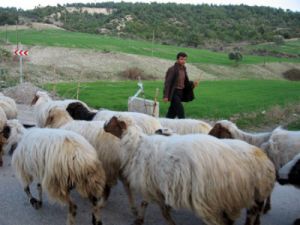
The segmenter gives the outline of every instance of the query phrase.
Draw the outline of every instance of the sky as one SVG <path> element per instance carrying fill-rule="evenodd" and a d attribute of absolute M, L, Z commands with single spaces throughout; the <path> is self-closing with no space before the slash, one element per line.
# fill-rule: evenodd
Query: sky
<path fill-rule="evenodd" d="M 122 0 L 125 2 L 143 2 L 147 3 L 152 2 L 166 3 L 171 2 L 179 3 L 200 4 L 205 3 L 209 4 L 226 5 L 237 5 L 242 4 L 254 6 L 254 5 L 261 6 L 268 6 L 277 8 L 288 9 L 300 12 L 300 0 L 247 0 L 249 1 L 241 0 L 201 0 Z M 58 3 L 62 5 L 68 3 L 78 3 L 76 2 L 87 3 L 106 2 L 110 0 L 0 0 L 0 7 L 15 7 L 25 9 L 33 9 L 34 7 L 39 5 L 44 6 L 50 5 L 53 6 L 57 5 Z M 117 0 L 116 2 L 121 2 L 121 0 Z"/>

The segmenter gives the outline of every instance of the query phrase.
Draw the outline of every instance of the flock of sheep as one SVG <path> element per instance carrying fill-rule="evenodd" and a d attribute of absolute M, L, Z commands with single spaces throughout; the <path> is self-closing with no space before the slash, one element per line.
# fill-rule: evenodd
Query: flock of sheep
<path fill-rule="evenodd" d="M 207 123 L 200 120 L 155 118 L 144 114 L 132 112 L 119 112 L 107 110 L 92 110 L 83 102 L 76 100 L 68 100 L 56 101 L 51 99 L 46 92 L 38 91 L 32 101 L 37 127 L 26 127 L 16 120 L 17 112 L 16 103 L 10 98 L 0 94 L 0 162 L 2 166 L 2 153 L 12 153 L 12 165 L 32 206 L 36 209 L 42 207 L 42 191 L 45 190 L 51 199 L 68 205 L 67 225 L 74 225 L 77 206 L 70 196 L 70 190 L 75 189 L 82 197 L 90 199 L 92 210 L 92 225 L 102 225 L 101 210 L 105 205 L 112 189 L 119 179 L 123 184 L 133 214 L 135 225 L 143 224 L 148 203 L 155 202 L 160 208 L 163 216 L 169 225 L 176 225 L 170 214 L 171 209 L 185 208 L 195 213 L 208 225 L 233 225 L 243 209 L 247 209 L 245 225 L 259 225 L 261 215 L 271 208 L 270 198 L 276 180 L 283 184 L 291 184 L 300 186 L 300 132 L 288 131 L 278 128 L 271 132 L 256 134 L 243 132 L 231 121 L 219 121 L 212 127 Z M 38 198 L 31 195 L 30 185 L 33 181 L 37 181 Z M 137 206 L 135 196 L 136 192 L 142 195 L 143 201 Z M 294 224 L 300 225 L 299 218 Z"/>

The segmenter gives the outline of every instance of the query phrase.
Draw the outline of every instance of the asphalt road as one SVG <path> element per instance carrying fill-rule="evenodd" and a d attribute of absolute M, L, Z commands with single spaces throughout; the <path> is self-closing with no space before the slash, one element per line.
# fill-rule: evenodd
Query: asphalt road
<path fill-rule="evenodd" d="M 67 216 L 67 206 L 63 206 L 56 203 L 51 203 L 47 198 L 47 194 L 44 192 L 44 200 L 42 209 L 36 210 L 32 208 L 19 182 L 15 176 L 10 163 L 11 158 L 8 156 L 4 156 L 4 165 L 0 170 L 0 225 L 65 225 Z M 284 186 L 276 185 L 272 197 L 272 210 L 262 218 L 262 225 L 292 225 L 294 220 L 300 216 L 300 191 L 292 186 Z M 130 225 L 134 219 L 129 210 L 126 196 L 120 183 L 112 190 L 107 206 L 102 211 L 103 221 L 103 225 Z M 82 199 L 75 191 L 72 195 L 78 207 L 76 220 L 76 224 L 81 225 L 88 225 L 92 224 L 91 219 L 91 205 L 86 199 Z M 191 213 L 183 210 L 171 212 L 177 225 L 204 225 L 201 220 Z M 148 209 L 146 214 L 145 225 L 167 225 L 163 219 L 158 208 L 155 204 L 151 204 Z M 241 217 L 237 222 L 236 225 L 242 225 L 244 221 L 244 211 Z M 37 196 L 34 183 L 31 188 L 34 195 Z"/>

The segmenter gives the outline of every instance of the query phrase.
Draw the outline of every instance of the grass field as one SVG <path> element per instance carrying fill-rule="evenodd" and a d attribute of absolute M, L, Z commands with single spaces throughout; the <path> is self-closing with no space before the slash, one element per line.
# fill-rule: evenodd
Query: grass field
<path fill-rule="evenodd" d="M 198 49 L 186 48 L 156 44 L 152 45 L 151 42 L 133 40 L 129 40 L 110 37 L 84 33 L 71 32 L 60 30 L 29 30 L 19 30 L 18 34 L 19 42 L 26 45 L 33 45 L 52 46 L 76 48 L 80 48 L 93 49 L 103 51 L 121 52 L 140 55 L 159 57 L 160 58 L 174 60 L 174 56 L 180 51 L 184 51 L 188 53 L 190 63 L 204 63 L 208 64 L 231 65 L 234 63 L 229 60 L 227 54 Z M 243 61 L 240 63 L 249 64 L 254 64 L 266 62 L 300 62 L 300 58 L 296 59 L 291 59 L 270 57 L 252 56 L 243 56 Z M 16 31 L 7 31 L 8 39 L 11 43 L 16 43 Z M 5 40 L 6 34 L 3 30 L 0 34 L 0 39 Z"/>
<path fill-rule="evenodd" d="M 276 45 L 275 43 L 265 44 L 260 44 L 252 46 L 249 46 L 248 49 L 265 49 L 269 51 L 274 51 L 283 53 L 294 54 L 300 54 L 300 39 L 297 40 L 287 41 L 286 40 L 284 44 L 280 45 Z"/>
<path fill-rule="evenodd" d="M 275 105 L 284 106 L 293 103 L 300 104 L 300 82 L 296 82 L 268 80 L 243 80 L 239 81 L 203 81 L 195 91 L 196 98 L 193 102 L 185 104 L 186 117 L 213 119 L 224 118 L 228 118 L 233 115 L 243 113 L 260 112 L 269 108 Z M 128 96 L 132 96 L 136 92 L 137 88 L 136 82 L 129 81 L 117 82 L 100 82 L 91 83 L 82 83 L 80 91 L 80 99 L 92 107 L 97 108 L 101 107 L 116 110 L 127 110 L 127 104 Z M 59 94 L 64 97 L 73 98 L 76 96 L 76 90 L 77 84 L 73 83 L 61 83 L 56 85 L 56 89 Z M 146 98 L 153 99 L 156 88 L 160 88 L 159 100 L 161 100 L 162 87 L 163 85 L 162 81 L 146 81 L 144 84 Z M 160 115 L 165 116 L 169 104 L 160 102 Z M 48 84 L 46 89 L 53 90 L 53 84 Z"/>

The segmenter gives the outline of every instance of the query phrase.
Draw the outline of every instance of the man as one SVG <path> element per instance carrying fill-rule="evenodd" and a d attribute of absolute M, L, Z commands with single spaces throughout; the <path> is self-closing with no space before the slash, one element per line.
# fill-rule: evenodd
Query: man
<path fill-rule="evenodd" d="M 171 102 L 166 117 L 169 118 L 175 118 L 176 116 L 179 118 L 185 118 L 184 108 L 183 107 L 182 102 L 186 102 L 194 100 L 194 95 L 193 91 L 194 87 L 198 86 L 198 82 L 189 81 L 185 65 L 187 57 L 187 53 L 181 52 L 177 54 L 177 60 L 175 64 L 171 67 L 168 70 L 165 78 L 163 98 L 164 102 Z"/>

